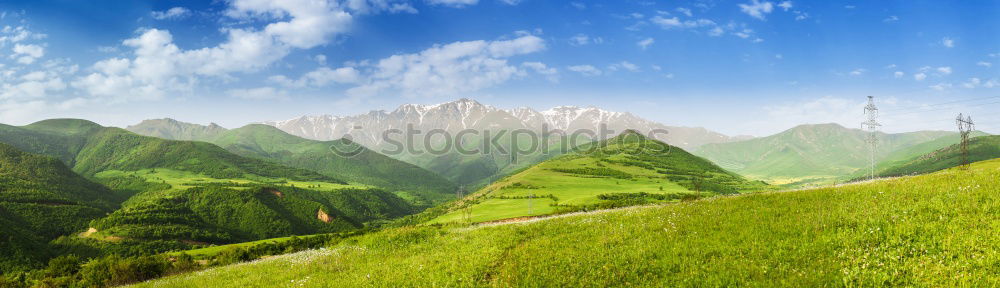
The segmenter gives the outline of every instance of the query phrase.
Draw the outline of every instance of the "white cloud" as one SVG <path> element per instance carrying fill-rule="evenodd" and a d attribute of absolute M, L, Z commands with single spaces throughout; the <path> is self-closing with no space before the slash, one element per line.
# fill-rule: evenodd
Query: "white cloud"
<path fill-rule="evenodd" d="M 9 58 L 16 58 L 18 63 L 23 64 L 31 64 L 37 59 L 44 56 L 44 48 L 38 45 L 30 44 L 22 44 L 18 43 L 12 49 L 13 53 Z"/>
<path fill-rule="evenodd" d="M 549 67 L 545 64 L 540 62 L 525 62 L 521 64 L 524 68 L 528 68 L 539 74 L 547 76 L 548 80 L 555 82 L 559 81 L 558 73 L 558 69 L 553 67 Z"/>
<path fill-rule="evenodd" d="M 944 75 L 948 75 L 952 73 L 952 68 L 950 67 L 939 67 L 936 69 L 940 74 Z"/>
<path fill-rule="evenodd" d="M 636 72 L 640 70 L 638 66 L 634 64 L 627 61 L 622 61 L 624 62 L 619 63 L 619 65 L 627 70 L 634 72 Z"/>
<path fill-rule="evenodd" d="M 793 6 L 793 5 L 792 1 L 784 1 L 780 3 L 777 6 L 781 8 L 785 11 L 789 11 Z"/>
<path fill-rule="evenodd" d="M 585 34 L 577 34 L 569 39 L 569 44 L 576 46 L 581 46 L 591 44 L 599 44 L 603 43 L 603 38 L 599 37 L 591 37 Z"/>
<path fill-rule="evenodd" d="M 849 71 L 849 75 L 854 76 L 859 76 L 865 73 L 867 69 L 859 68 L 854 70 L 850 72 Z"/>
<path fill-rule="evenodd" d="M 898 78 L 902 78 L 905 74 L 905 73 L 901 71 L 897 71 L 895 72 L 894 73 L 894 77 L 898 79 Z"/>
<path fill-rule="evenodd" d="M 955 42 L 953 39 L 946 37 L 941 40 L 941 44 L 945 47 L 949 48 L 953 48 L 955 46 Z"/>
<path fill-rule="evenodd" d="M 155 11 L 151 12 L 151 16 L 155 19 L 160 20 L 171 20 L 182 19 L 190 16 L 191 12 L 189 9 L 182 7 L 174 7 L 164 11 Z"/>
<path fill-rule="evenodd" d="M 921 72 L 920 73 L 914 74 L 914 79 L 917 81 L 922 81 L 926 79 L 927 77 L 927 75 L 925 73 Z"/>
<path fill-rule="evenodd" d="M 434 5 L 439 5 L 457 7 L 462 7 L 470 5 L 474 5 L 478 3 L 478 0 L 427 0 L 427 3 Z"/>
<path fill-rule="evenodd" d="M 948 83 L 938 83 L 938 84 L 930 86 L 928 87 L 934 90 L 940 91 L 944 91 L 952 87 L 952 84 Z"/>
<path fill-rule="evenodd" d="M 602 71 L 598 69 L 591 65 L 574 65 L 576 66 L 571 66 L 567 67 L 567 71 L 568 70 L 579 73 L 582 75 L 587 76 L 597 76 L 602 74 Z"/>
<path fill-rule="evenodd" d="M 418 10 L 413 7 L 410 3 L 405 0 L 347 0 L 345 4 L 348 9 L 359 14 L 371 14 L 380 12 L 399 13 L 406 13 L 413 14 L 418 13 Z"/>
<path fill-rule="evenodd" d="M 774 7 L 773 3 L 768 1 L 762 2 L 758 0 L 752 0 L 752 2 L 745 4 L 738 4 L 742 12 L 755 18 L 762 20 L 766 20 L 764 15 L 771 13 Z"/>
<path fill-rule="evenodd" d="M 687 8 L 681 7 L 675 9 L 676 11 L 689 17 L 693 17 L 692 10 Z"/>
<path fill-rule="evenodd" d="M 348 90 L 348 94 L 354 97 L 364 97 L 391 90 L 406 96 L 449 96 L 461 93 L 474 91 L 498 85 L 511 79 L 526 76 L 526 71 L 517 66 L 508 64 L 508 58 L 515 56 L 539 52 L 546 48 L 544 40 L 534 35 L 524 35 L 510 40 L 456 42 L 444 45 L 436 45 L 419 53 L 394 55 L 363 67 L 361 84 Z"/>
<path fill-rule="evenodd" d="M 253 19 L 274 20 L 261 29 L 243 28 L 226 28 L 227 39 L 217 46 L 190 50 L 184 50 L 175 45 L 170 31 L 151 29 L 143 31 L 136 37 L 122 41 L 123 45 L 132 49 L 133 58 L 113 58 L 100 61 L 93 65 L 93 72 L 73 81 L 73 86 L 83 90 L 93 96 L 110 97 L 120 100 L 131 98 L 156 99 L 173 92 L 188 92 L 201 76 L 227 78 L 232 73 L 252 72 L 264 68 L 285 57 L 293 49 L 306 49 L 328 43 L 336 36 L 346 31 L 352 20 L 351 15 L 341 9 L 336 2 L 304 0 L 234 0 L 225 15 L 238 19 Z M 106 69 L 112 66 L 120 69 Z"/>
<path fill-rule="evenodd" d="M 976 63 L 977 66 L 981 66 L 989 68 L 993 65 L 992 64 L 991 62 L 981 61 Z"/>
<path fill-rule="evenodd" d="M 971 78 L 966 82 L 961 85 L 966 88 L 971 88 L 969 89 L 975 88 L 981 85 L 982 83 L 981 79 L 977 78 L 973 77 L 975 78 Z"/>
<path fill-rule="evenodd" d="M 648 38 L 641 40 L 636 43 L 640 48 L 644 50 L 648 48 L 650 46 L 655 43 L 655 39 L 651 38 Z"/>
<path fill-rule="evenodd" d="M 895 22 L 899 20 L 899 17 L 894 15 L 891 15 L 884 19 L 883 18 L 883 22 L 888 23 Z"/>
<path fill-rule="evenodd" d="M 710 26 L 716 26 L 715 22 L 707 19 L 703 19 L 689 20 L 681 21 L 678 17 L 666 18 L 659 16 L 655 16 L 649 19 L 652 23 L 657 25 L 664 29 L 679 28 L 692 28 Z"/>
<path fill-rule="evenodd" d="M 344 67 L 336 69 L 332 69 L 327 67 L 322 67 L 306 73 L 298 79 L 292 80 L 282 75 L 271 76 L 269 80 L 283 85 L 287 87 L 293 87 L 297 88 L 308 87 L 322 87 L 332 83 L 345 84 L 356 83 L 360 81 L 361 77 L 359 71 L 352 67 Z"/>
<path fill-rule="evenodd" d="M 226 94 L 231 97 L 252 100 L 264 100 L 287 99 L 288 96 L 286 91 L 276 89 L 272 87 L 258 87 L 260 88 L 240 89 L 232 89 L 227 91 Z"/>
<path fill-rule="evenodd" d="M 501 0 L 499 1 L 505 4 L 515 6 L 513 5 L 518 5 L 522 0 Z"/>
<path fill-rule="evenodd" d="M 714 28 L 708 31 L 708 35 L 711 36 L 716 37 L 720 36 L 724 34 L 724 30 L 720 27 L 714 27 Z"/>

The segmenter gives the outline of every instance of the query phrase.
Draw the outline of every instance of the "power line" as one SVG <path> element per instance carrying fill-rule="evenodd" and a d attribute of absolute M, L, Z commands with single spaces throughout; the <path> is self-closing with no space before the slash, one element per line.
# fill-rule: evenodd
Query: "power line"
<path fill-rule="evenodd" d="M 890 117 L 902 115 L 908 115 L 922 113 L 941 111 L 948 110 L 959 109 L 963 107 L 947 107 L 945 108 L 941 108 L 929 110 L 915 111 L 901 113 L 893 114 L 886 115 L 886 117 Z M 991 105 L 1000 104 L 1000 100 L 995 102 L 991 102 L 987 103 L 977 104 L 977 106 L 986 106 Z"/>
<path fill-rule="evenodd" d="M 944 105 L 960 103 L 967 102 L 992 99 L 1000 98 L 1000 96 L 990 96 L 988 97 L 984 97 L 969 99 L 958 100 L 946 102 L 931 104 L 923 105 L 912 107 L 906 107 L 889 109 L 882 111 L 885 112 L 902 111 L 906 110 L 919 109 L 928 107 L 932 107 Z"/>

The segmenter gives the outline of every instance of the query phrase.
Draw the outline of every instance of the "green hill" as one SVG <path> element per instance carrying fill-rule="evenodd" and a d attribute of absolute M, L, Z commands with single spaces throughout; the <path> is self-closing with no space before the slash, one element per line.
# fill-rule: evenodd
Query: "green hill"
<path fill-rule="evenodd" d="M 122 202 L 122 208 L 115 210 L 110 207 L 96 214 L 100 219 L 65 220 L 74 224 L 73 229 L 57 231 L 59 235 L 74 235 L 58 239 L 54 244 L 64 250 L 83 255 L 118 253 L 132 255 L 216 243 L 230 243 L 282 236 L 360 229 L 366 223 L 383 221 L 417 212 L 412 205 L 396 195 L 371 186 L 348 182 L 315 172 L 237 155 L 207 142 L 175 141 L 137 135 L 122 129 L 105 127 L 83 120 L 55 119 L 20 127 L 0 125 L 0 141 L 26 151 L 58 157 L 75 172 L 111 188 L 116 194 L 114 205 Z M 36 210 L 33 217 L 44 217 L 48 212 Z M 13 178 L 31 181 L 31 177 L 21 175 Z M 43 186 L 58 179 L 42 179 Z M 74 233 L 88 230 L 77 237 Z"/>
<path fill-rule="evenodd" d="M 365 184 L 396 192 L 401 196 L 420 206 L 429 206 L 443 202 L 452 198 L 457 187 L 452 183 L 438 175 L 414 165 L 377 153 L 347 140 L 325 141 L 310 140 L 291 135 L 272 126 L 253 124 L 236 129 L 226 130 L 224 128 L 185 123 L 170 119 L 148 120 L 127 128 L 138 134 L 169 139 L 191 139 L 213 143 L 233 153 L 248 157 L 272 161 L 293 167 L 305 169 L 346 181 Z M 354 152 L 349 158 L 335 153 L 331 149 Z"/>
<path fill-rule="evenodd" d="M 866 141 L 867 133 L 858 129 L 849 129 L 837 124 L 820 124 L 816 125 L 802 125 L 771 136 L 736 142 L 705 145 L 696 150 L 695 154 L 706 158 L 726 169 L 754 179 L 764 180 L 776 184 L 800 185 L 829 183 L 852 174 L 870 164 L 870 149 Z M 876 160 L 886 159 L 896 151 L 958 133 L 939 131 L 922 131 L 909 133 L 891 134 L 880 133 Z"/>
<path fill-rule="evenodd" d="M 883 169 L 876 171 L 880 177 L 887 177 L 929 173 L 961 165 L 963 159 L 960 144 L 954 144 L 929 153 L 901 161 L 897 161 L 885 164 Z M 969 152 L 969 161 L 973 162 L 986 160 L 1000 158 L 1000 135 L 982 136 L 970 139 L 968 148 Z"/>
<path fill-rule="evenodd" d="M 543 162 L 495 182 L 463 200 L 454 203 L 446 209 L 441 208 L 428 212 L 442 214 L 429 223 L 472 221 L 479 222 L 573 211 L 674 201 L 721 194 L 731 194 L 768 188 L 766 184 L 748 181 L 684 150 L 645 137 L 637 133 L 625 133 L 614 138 L 581 146 L 574 152 Z"/>
<path fill-rule="evenodd" d="M 456 186 L 447 180 L 429 171 L 414 165 L 394 159 L 370 150 L 348 140 L 320 141 L 310 140 L 291 135 L 272 126 L 254 124 L 224 132 L 210 141 L 238 155 L 270 160 L 290 166 L 316 171 L 322 174 L 353 182 L 361 183 L 378 187 L 392 191 L 400 191 L 404 197 L 422 205 L 428 206 L 452 199 Z M 349 158 L 333 152 L 331 149 L 352 153 Z"/>
<path fill-rule="evenodd" d="M 0 268 L 0 272 L 21 269 L 39 264 L 52 254 L 46 243 L 56 237 L 85 229 L 89 221 L 101 217 L 115 209 L 124 198 L 101 185 L 92 182 L 74 173 L 61 162 L 54 158 L 22 152 L 8 145 L 0 143 L 0 225 Z"/>
<path fill-rule="evenodd" d="M 1000 203 L 1000 159 L 973 164 L 972 172 L 950 170 L 928 175 L 829 188 L 772 193 L 757 193 L 695 201 L 566 216 L 511 225 L 401 227 L 345 240 L 324 249 L 304 252 L 142 283 L 136 287 L 229 287 L 302 285 L 311 287 L 346 286 L 408 287 L 413 286 L 499 287 L 745 287 L 991 287 L 1000 284 L 996 263 L 1000 263 L 1000 243 L 994 241 L 997 231 L 996 203 Z"/>

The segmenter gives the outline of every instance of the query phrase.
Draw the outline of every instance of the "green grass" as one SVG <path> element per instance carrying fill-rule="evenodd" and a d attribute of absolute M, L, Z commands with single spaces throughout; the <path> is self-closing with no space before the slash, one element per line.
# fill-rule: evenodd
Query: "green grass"
<path fill-rule="evenodd" d="M 693 286 L 704 287 L 733 286 L 772 287 L 856 286 L 985 287 L 1000 285 L 1000 216 L 1000 159 L 974 164 L 972 171 L 947 170 L 933 174 L 831 188 L 710 198 L 698 201 L 569 216 L 523 224 L 478 227 L 448 226 L 403 227 L 348 239 L 327 249 L 309 251 L 142 283 L 137 287 L 237 287 L 252 286 L 351 287 L 366 286 L 389 287 L 597 287 L 620 286 L 659 287 Z"/>

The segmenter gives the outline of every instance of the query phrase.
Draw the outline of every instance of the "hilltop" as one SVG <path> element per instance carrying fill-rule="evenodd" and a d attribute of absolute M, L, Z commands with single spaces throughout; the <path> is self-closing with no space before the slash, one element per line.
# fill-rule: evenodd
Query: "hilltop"
<path fill-rule="evenodd" d="M 759 179 L 778 184 L 789 184 L 793 185 L 829 183 L 842 178 L 870 165 L 870 148 L 866 141 L 867 133 L 859 129 L 849 129 L 837 124 L 817 124 L 815 125 L 801 125 L 774 135 L 737 142 L 705 145 L 696 150 L 695 154 L 706 158 L 729 170 L 753 179 Z M 896 151 L 958 133 L 941 131 L 920 131 L 907 133 L 891 134 L 880 133 L 876 160 L 886 159 Z"/>
<path fill-rule="evenodd" d="M 430 223 L 471 221 L 480 222 L 519 217 L 544 215 L 563 212 L 676 201 L 722 194 L 731 194 L 768 189 L 766 184 L 746 180 L 680 148 L 650 139 L 635 131 L 628 131 L 616 137 L 580 146 L 574 152 L 542 162 L 491 184 L 466 198 L 452 204 L 446 210 L 434 210 L 442 215 L 432 219 Z"/>

